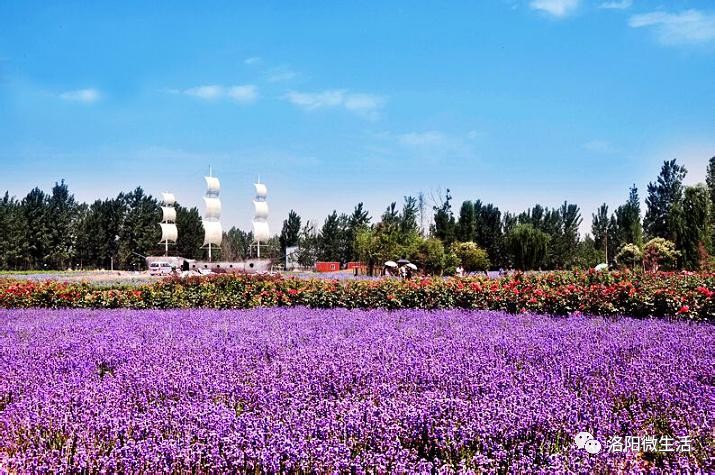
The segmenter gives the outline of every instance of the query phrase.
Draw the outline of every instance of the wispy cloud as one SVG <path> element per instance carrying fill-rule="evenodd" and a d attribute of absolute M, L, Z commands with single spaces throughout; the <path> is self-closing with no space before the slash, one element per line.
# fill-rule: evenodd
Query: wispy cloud
<path fill-rule="evenodd" d="M 658 39 L 661 43 L 670 45 L 702 43 L 715 40 L 715 13 L 708 13 L 692 9 L 678 13 L 654 12 L 630 16 L 629 25 L 634 28 L 648 27 L 653 29 Z"/>
<path fill-rule="evenodd" d="M 303 92 L 291 91 L 286 94 L 285 98 L 293 104 L 306 110 L 312 110 L 328 108 L 343 108 L 348 111 L 352 112 L 365 118 L 376 119 L 384 103 L 384 98 L 378 95 L 363 93 L 352 93 L 346 90 L 326 90 L 318 92 Z"/>
<path fill-rule="evenodd" d="M 445 134 L 441 132 L 433 130 L 420 132 L 413 132 L 398 134 L 397 137 L 398 142 L 402 145 L 412 147 L 422 147 L 443 144 L 447 138 Z"/>
<path fill-rule="evenodd" d="M 84 89 L 74 90 L 62 92 L 59 96 L 63 100 L 75 102 L 87 103 L 87 104 L 96 102 L 101 99 L 101 93 L 96 89 L 90 88 Z"/>
<path fill-rule="evenodd" d="M 561 18 L 566 16 L 576 10 L 581 0 L 532 0 L 529 5 L 531 9 L 542 11 L 553 16 Z"/>
<path fill-rule="evenodd" d="M 288 81 L 297 77 L 298 73 L 289 68 L 285 67 L 281 67 L 279 68 L 275 68 L 267 72 L 266 79 L 270 82 L 279 82 Z"/>
<path fill-rule="evenodd" d="M 600 154 L 613 154 L 618 152 L 617 148 L 607 141 L 597 139 L 586 142 L 581 146 L 588 151 Z"/>
<path fill-rule="evenodd" d="M 621 0 L 619 1 L 612 1 L 602 2 L 599 6 L 599 8 L 604 9 L 616 9 L 621 10 L 630 8 L 633 4 L 633 0 Z"/>
<path fill-rule="evenodd" d="M 262 60 L 260 57 L 254 56 L 253 57 L 249 57 L 244 60 L 244 64 L 247 65 L 253 65 L 258 64 L 262 62 Z"/>
<path fill-rule="evenodd" d="M 254 102 L 258 96 L 258 91 L 256 86 L 252 85 L 236 85 L 232 86 L 212 85 L 203 85 L 183 90 L 171 90 L 171 92 L 184 94 L 208 101 L 213 101 L 221 99 L 228 99 L 245 104 Z"/>

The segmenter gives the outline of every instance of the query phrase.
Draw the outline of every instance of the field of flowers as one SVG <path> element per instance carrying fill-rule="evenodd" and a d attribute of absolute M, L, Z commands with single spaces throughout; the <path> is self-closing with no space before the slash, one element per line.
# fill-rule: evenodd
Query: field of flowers
<path fill-rule="evenodd" d="M 575 271 L 525 274 L 517 274 L 498 279 L 483 277 L 451 278 L 418 278 L 402 281 L 395 279 L 361 280 L 340 280 L 285 278 L 279 275 L 251 276 L 218 275 L 198 278 L 176 278 L 140 285 L 45 282 L 0 279 L 0 308 L 240 308 L 306 306 L 314 308 L 368 308 L 393 309 L 410 308 L 433 309 L 459 308 L 504 311 L 512 313 L 532 312 L 556 315 L 582 314 L 597 315 L 627 315 L 635 317 L 673 317 L 692 320 L 715 320 L 715 273 L 677 273 L 585 272 Z"/>
<path fill-rule="evenodd" d="M 312 471 L 426 473 L 436 470 L 507 472 L 554 471 L 592 472 L 647 470 L 690 473 L 711 470 L 714 455 L 715 327 L 708 323 L 640 319 L 560 318 L 528 314 L 518 318 L 501 312 L 458 310 L 318 310 L 301 307 L 245 310 L 44 310 L 0 310 L 0 472 L 116 471 L 121 472 Z M 671 451 L 645 450 L 607 451 L 609 439 L 628 436 L 681 441 Z M 601 452 L 593 455 L 574 445 L 574 434 L 587 430 L 604 445 Z"/>

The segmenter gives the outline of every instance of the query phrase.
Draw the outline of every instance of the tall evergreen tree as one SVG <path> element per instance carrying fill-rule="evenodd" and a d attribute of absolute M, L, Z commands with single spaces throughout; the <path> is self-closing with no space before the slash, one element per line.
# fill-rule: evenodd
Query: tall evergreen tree
<path fill-rule="evenodd" d="M 401 234 L 405 236 L 412 235 L 416 235 L 419 233 L 418 226 L 418 204 L 417 199 L 411 196 L 405 196 L 402 211 L 399 218 L 400 222 L 399 226 Z"/>
<path fill-rule="evenodd" d="M 175 249 L 176 255 L 189 259 L 199 259 L 203 258 L 203 251 L 201 248 L 203 243 L 204 231 L 201 217 L 199 211 L 196 207 L 186 208 L 176 203 L 176 223 L 178 236 Z M 221 253 L 223 257 L 226 257 L 225 253 Z"/>
<path fill-rule="evenodd" d="M 432 234 L 437 238 L 441 240 L 446 247 L 450 246 L 455 241 L 456 235 L 456 224 L 451 205 L 451 201 L 452 197 L 448 188 L 447 190 L 444 199 L 441 199 L 441 203 L 433 205 L 434 217 L 434 223 L 432 229 Z"/>
<path fill-rule="evenodd" d="M 73 256 L 73 244 L 76 238 L 74 226 L 75 225 L 76 203 L 73 195 L 69 193 L 68 187 L 63 180 L 53 187 L 51 196 L 47 199 L 48 213 L 47 242 L 47 265 L 53 269 L 66 268 Z"/>
<path fill-rule="evenodd" d="M 368 212 L 364 209 L 364 205 L 361 201 L 355 207 L 348 219 L 346 234 L 345 239 L 349 247 L 349 251 L 347 254 L 346 262 L 358 260 L 357 252 L 355 248 L 356 237 L 359 231 L 368 228 L 371 218 Z"/>
<path fill-rule="evenodd" d="M 637 188 L 634 184 L 630 190 L 628 199 L 626 203 L 618 208 L 615 213 L 618 231 L 618 238 L 623 243 L 632 243 L 642 247 L 643 241 L 643 233 L 640 214 L 640 205 Z"/>
<path fill-rule="evenodd" d="M 322 261 L 340 261 L 340 243 L 341 233 L 339 219 L 337 212 L 334 210 L 326 219 L 320 232 L 319 245 L 319 253 L 318 258 Z"/>
<path fill-rule="evenodd" d="M 682 265 L 688 269 L 695 270 L 699 268 L 700 264 L 700 255 L 699 251 L 700 247 L 708 248 L 710 245 L 710 229 L 709 229 L 711 209 L 709 191 L 703 183 L 695 186 L 689 186 L 685 188 L 683 203 L 683 212 L 687 219 L 687 226 L 684 226 L 679 236 L 679 240 L 676 244 L 682 255 Z"/>
<path fill-rule="evenodd" d="M 579 207 L 575 204 L 571 204 L 564 202 L 558 211 L 554 210 L 552 212 L 558 224 L 558 229 L 552 236 L 553 245 L 554 251 L 552 252 L 551 265 L 556 268 L 564 269 L 573 266 L 576 261 L 579 239 L 579 227 L 582 221 Z"/>
<path fill-rule="evenodd" d="M 506 258 L 507 253 L 504 248 L 504 229 L 500 209 L 491 203 L 484 204 L 479 200 L 474 201 L 475 225 L 475 231 L 472 240 L 487 251 L 490 261 L 493 265 L 498 267 L 507 265 Z M 505 215 L 505 222 L 510 220 Z"/>
<path fill-rule="evenodd" d="M 287 247 L 297 246 L 301 228 L 301 218 L 294 210 L 290 210 L 287 219 L 283 221 L 283 225 L 279 239 L 281 248 L 281 252 L 284 256 Z"/>
<path fill-rule="evenodd" d="M 119 246 L 117 252 L 121 265 L 128 269 L 142 269 L 146 265 L 143 256 L 160 252 L 158 243 L 161 237 L 160 227 L 156 224 L 161 220 L 160 207 L 156 199 L 146 194 L 140 186 L 126 194 L 121 194 L 119 199 L 123 201 L 126 211 L 119 237 Z"/>
<path fill-rule="evenodd" d="M 605 252 L 606 248 L 606 244 L 608 237 L 609 226 L 608 205 L 604 202 L 592 216 L 592 222 L 591 233 L 593 236 L 594 244 L 595 248 Z M 612 259 L 616 256 L 611 256 L 609 252 L 609 259 Z"/>
<path fill-rule="evenodd" d="M 715 254 L 715 157 L 711 157 L 707 168 L 706 183 L 709 191 L 711 215 L 710 224 L 710 241 L 711 245 L 709 250 L 710 254 Z"/>
<path fill-rule="evenodd" d="M 474 203 L 471 201 L 464 201 L 461 206 L 457 224 L 456 237 L 458 241 L 465 242 L 471 241 L 475 238 L 476 230 L 476 216 Z"/>
<path fill-rule="evenodd" d="M 47 263 L 46 260 L 48 252 L 49 216 L 47 205 L 47 197 L 43 191 L 36 187 L 23 199 L 22 204 L 27 233 L 25 239 L 28 249 L 28 262 L 31 267 L 37 269 L 45 268 Z"/>
<path fill-rule="evenodd" d="M 682 216 L 679 205 L 682 198 L 683 188 L 682 182 L 687 172 L 685 167 L 677 164 L 676 159 L 664 162 L 660 174 L 655 183 L 649 183 L 647 188 L 648 194 L 646 201 L 647 208 L 644 221 L 645 230 L 649 238 L 660 237 L 671 240 L 675 238 L 681 225 Z"/>

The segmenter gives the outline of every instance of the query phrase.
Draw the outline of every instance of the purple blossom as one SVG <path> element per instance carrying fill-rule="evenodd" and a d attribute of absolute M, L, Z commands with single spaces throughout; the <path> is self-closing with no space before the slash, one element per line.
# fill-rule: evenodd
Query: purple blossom
<path fill-rule="evenodd" d="M 239 311 L 191 310 L 162 311 L 102 310 L 0 310 L 0 471 L 23 472 L 110 471 L 114 472 L 261 471 L 440 473 L 465 472 L 566 472 L 621 471 L 692 472 L 713 469 L 715 326 L 655 320 L 550 317 L 478 311 L 368 311 L 292 308 Z M 611 436 L 690 435 L 693 442 L 691 453 L 587 453 L 574 445 L 574 434 L 587 430 L 603 443 Z"/>

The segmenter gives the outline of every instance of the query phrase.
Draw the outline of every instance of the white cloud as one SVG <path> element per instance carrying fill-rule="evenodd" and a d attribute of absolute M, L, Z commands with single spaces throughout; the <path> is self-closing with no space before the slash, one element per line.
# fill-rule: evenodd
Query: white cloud
<path fill-rule="evenodd" d="M 203 85 L 179 91 L 171 90 L 169 92 L 181 92 L 185 94 L 205 100 L 210 101 L 222 99 L 230 99 L 242 103 L 249 103 L 253 102 L 257 99 L 258 95 L 257 87 L 253 85 L 236 85 L 232 86 L 212 85 Z"/>
<path fill-rule="evenodd" d="M 223 87 L 216 85 L 206 85 L 202 86 L 199 86 L 185 90 L 184 93 L 188 95 L 194 96 L 206 100 L 211 100 L 216 99 L 223 95 Z"/>
<path fill-rule="evenodd" d="M 564 17 L 573 12 L 578 6 L 580 0 L 532 0 L 529 5 L 533 9 L 545 12 L 556 17 Z"/>
<path fill-rule="evenodd" d="M 288 68 L 276 68 L 267 73 L 267 80 L 270 82 L 279 82 L 288 81 L 297 77 L 298 73 Z"/>
<path fill-rule="evenodd" d="M 69 101 L 79 102 L 86 103 L 93 103 L 97 101 L 101 98 L 101 94 L 98 90 L 91 88 L 83 89 L 68 91 L 64 92 L 60 94 L 60 98 Z"/>
<path fill-rule="evenodd" d="M 619 1 L 610 1 L 604 2 L 599 5 L 599 8 L 604 9 L 617 9 L 621 10 L 630 8 L 634 2 L 631 0 L 621 0 Z"/>
<path fill-rule="evenodd" d="M 654 12 L 644 14 L 632 15 L 629 21 L 629 25 L 634 28 L 649 27 L 653 28 L 660 42 L 664 44 L 676 44 L 701 43 L 715 40 L 715 13 L 706 13 L 692 9 L 678 13 Z"/>
<path fill-rule="evenodd" d="M 262 61 L 260 57 L 257 57 L 256 56 L 247 58 L 244 60 L 244 64 L 249 65 L 259 64 Z"/>
<path fill-rule="evenodd" d="M 375 119 L 384 103 L 384 99 L 377 95 L 362 93 L 351 93 L 345 90 L 327 90 L 318 92 L 301 92 L 291 91 L 286 94 L 286 99 L 293 104 L 306 110 L 314 110 L 324 108 L 341 108 L 366 118 Z"/>
<path fill-rule="evenodd" d="M 398 142 L 402 145 L 413 147 L 420 147 L 437 145 L 445 142 L 446 137 L 442 132 L 431 130 L 432 131 L 418 132 L 414 132 L 399 134 L 397 137 Z"/>
<path fill-rule="evenodd" d="M 610 143 L 606 141 L 596 139 L 598 140 L 592 140 L 583 144 L 583 148 L 589 151 L 602 154 L 612 154 L 617 152 L 617 149 Z"/>
<path fill-rule="evenodd" d="M 234 86 L 227 88 L 226 94 L 232 99 L 238 102 L 244 103 L 248 103 L 252 102 L 256 99 L 258 94 L 257 89 L 254 85 L 243 85 L 241 86 Z"/>

